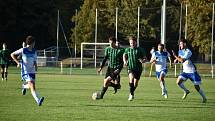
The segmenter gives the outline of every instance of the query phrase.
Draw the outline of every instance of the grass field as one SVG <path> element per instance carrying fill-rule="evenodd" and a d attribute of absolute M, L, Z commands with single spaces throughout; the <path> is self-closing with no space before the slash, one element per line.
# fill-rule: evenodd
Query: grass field
<path fill-rule="evenodd" d="M 103 100 L 98 100 L 94 101 L 90 98 L 93 92 L 100 90 L 103 82 L 103 75 L 98 75 L 94 74 L 88 75 L 81 71 L 77 74 L 67 75 L 44 73 L 39 73 L 37 76 L 37 80 L 36 84 L 40 95 L 45 97 L 44 103 L 41 107 L 37 106 L 28 89 L 27 95 L 23 96 L 21 94 L 21 84 L 19 70 L 14 68 L 10 68 L 9 78 L 7 82 L 0 82 L 0 121 L 76 121 L 80 120 L 97 121 L 109 120 L 116 121 L 215 121 L 215 79 L 203 78 L 203 82 L 202 87 L 205 91 L 208 101 L 206 104 L 201 103 L 201 98 L 194 88 L 191 82 L 189 80 L 185 85 L 190 89 L 191 93 L 185 101 L 181 99 L 183 92 L 176 86 L 175 82 L 176 78 L 167 78 L 166 82 L 169 95 L 169 99 L 164 99 L 161 95 L 159 84 L 155 77 L 142 77 L 140 81 L 139 86 L 136 90 L 135 96 L 135 100 L 130 102 L 127 100 L 129 92 L 128 81 L 126 74 L 122 74 L 121 84 L 122 82 L 122 89 L 117 94 L 113 94 L 113 89 L 109 88 Z"/>

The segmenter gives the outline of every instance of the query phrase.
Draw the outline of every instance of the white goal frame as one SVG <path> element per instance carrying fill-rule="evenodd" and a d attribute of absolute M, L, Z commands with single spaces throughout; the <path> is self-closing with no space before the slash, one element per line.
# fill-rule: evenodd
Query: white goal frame
<path fill-rule="evenodd" d="M 96 59 L 96 55 L 97 57 L 96 53 L 96 49 L 97 51 L 96 45 L 110 45 L 110 43 L 92 43 L 82 42 L 81 45 L 81 69 L 83 69 L 83 49 L 84 51 L 83 46 L 86 45 L 94 45 L 95 46 L 94 51 L 95 55 L 94 57 L 95 69 L 96 67 L 96 62 L 97 64 Z"/>

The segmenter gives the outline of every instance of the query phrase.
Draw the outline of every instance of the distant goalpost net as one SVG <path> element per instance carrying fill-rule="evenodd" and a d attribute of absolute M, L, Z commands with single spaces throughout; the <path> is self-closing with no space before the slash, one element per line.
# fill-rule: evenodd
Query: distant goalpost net
<path fill-rule="evenodd" d="M 97 63 L 97 57 L 104 57 L 104 53 L 105 47 L 109 46 L 111 44 L 109 43 L 92 43 L 82 42 L 81 45 L 81 61 L 80 59 L 81 63 L 81 69 L 83 69 L 83 63 L 86 62 L 84 63 L 89 63 L 91 61 L 92 63 L 92 61 L 94 62 L 94 66 L 96 69 Z M 85 59 L 86 59 L 86 61 L 82 60 Z"/>

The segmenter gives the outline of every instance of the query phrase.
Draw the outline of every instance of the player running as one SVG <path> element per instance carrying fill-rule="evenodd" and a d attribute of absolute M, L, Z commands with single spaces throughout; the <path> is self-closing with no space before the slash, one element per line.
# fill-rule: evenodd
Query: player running
<path fill-rule="evenodd" d="M 105 56 L 99 69 L 98 70 L 99 74 L 100 73 L 105 64 L 108 59 L 109 61 L 106 74 L 105 77 L 103 86 L 101 91 L 101 95 L 100 99 L 103 99 L 104 95 L 106 92 L 108 88 L 108 86 L 110 86 L 114 87 L 115 93 L 118 91 L 116 90 L 121 88 L 119 81 L 115 81 L 118 77 L 123 67 L 123 57 L 124 49 L 117 46 L 116 45 L 116 38 L 112 37 L 110 37 L 109 40 L 110 46 L 105 48 Z M 114 83 L 117 82 L 119 83 Z"/>
<path fill-rule="evenodd" d="M 142 62 L 143 64 L 146 60 L 145 53 L 142 47 L 137 47 L 137 41 L 135 37 L 130 37 L 129 39 L 130 47 L 126 48 L 123 57 L 124 64 L 127 68 L 128 70 L 129 84 L 130 88 L 130 92 L 128 100 L 131 101 L 134 99 L 134 92 L 138 85 L 138 82 L 140 78 L 142 71 Z"/>
<path fill-rule="evenodd" d="M 37 92 L 36 93 L 35 76 L 35 71 L 37 71 L 37 62 L 36 64 L 37 55 L 36 51 L 34 47 L 35 43 L 35 41 L 34 37 L 30 36 L 29 35 L 26 39 L 26 41 L 27 47 L 23 48 L 19 48 L 21 49 L 14 51 L 16 52 L 11 53 L 11 56 L 16 63 L 17 63 L 17 67 L 20 67 L 20 64 L 22 67 L 21 66 L 22 75 L 22 79 L 23 79 L 28 83 L 22 85 L 22 94 L 25 95 L 26 93 L 26 89 L 28 89 L 30 88 L 32 96 L 33 96 L 39 107 L 40 106 L 41 106 L 43 102 L 44 98 L 44 97 L 39 98 Z M 22 64 L 19 63 L 19 60 L 17 58 L 20 54 L 22 59 Z"/>
<path fill-rule="evenodd" d="M 200 87 L 201 82 L 201 78 L 198 73 L 196 69 L 196 67 L 190 59 L 192 55 L 192 54 L 191 50 L 187 47 L 188 43 L 187 40 L 181 39 L 180 41 L 180 45 L 179 45 L 181 50 L 180 51 L 178 57 L 173 50 L 173 55 L 177 61 L 183 63 L 183 72 L 178 76 L 177 81 L 178 86 L 184 91 L 184 95 L 183 95 L 182 99 L 185 99 L 190 92 L 184 85 L 183 83 L 188 79 L 190 79 L 194 85 L 195 89 L 198 91 L 202 98 L 202 102 L 205 103 L 207 102 L 207 99 L 203 91 Z"/>
<path fill-rule="evenodd" d="M 150 63 L 155 64 L 156 72 L 157 79 L 160 81 L 160 86 L 162 90 L 162 96 L 164 96 L 164 98 L 168 98 L 168 95 L 165 83 L 165 80 L 164 79 L 167 73 L 167 59 L 169 59 L 170 65 L 171 68 L 171 61 L 170 54 L 166 51 L 164 51 L 164 44 L 158 44 L 158 51 L 154 51 L 156 52 L 152 53 L 152 56 L 150 62 Z"/>
<path fill-rule="evenodd" d="M 8 72 L 8 68 L 9 64 L 10 52 L 8 48 L 7 50 L 7 47 L 6 43 L 3 43 L 2 47 L 4 48 L 1 50 L 0 51 L 0 62 L 1 68 L 2 82 L 3 80 L 7 81 Z"/>

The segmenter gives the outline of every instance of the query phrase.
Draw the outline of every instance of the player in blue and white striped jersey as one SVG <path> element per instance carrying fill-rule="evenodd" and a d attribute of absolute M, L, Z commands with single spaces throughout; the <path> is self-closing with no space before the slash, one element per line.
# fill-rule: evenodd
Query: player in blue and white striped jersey
<path fill-rule="evenodd" d="M 180 45 L 179 45 L 181 50 L 180 51 L 178 55 L 178 57 L 173 51 L 173 55 L 176 59 L 178 61 L 182 63 L 183 63 L 183 72 L 178 76 L 177 83 L 180 88 L 184 91 L 184 95 L 183 95 L 182 99 L 185 99 L 190 92 L 184 85 L 183 83 L 188 79 L 190 79 L 194 85 L 195 89 L 198 91 L 202 98 L 202 102 L 205 103 L 206 103 L 207 99 L 203 91 L 200 87 L 199 85 L 201 84 L 201 78 L 198 73 L 196 69 L 196 67 L 193 63 L 190 58 L 191 58 L 192 54 L 191 50 L 187 47 L 187 40 L 181 39 L 180 41 Z"/>
<path fill-rule="evenodd" d="M 163 94 L 164 98 L 168 98 L 167 90 L 166 88 L 165 81 L 164 79 L 167 73 L 167 59 L 169 59 L 170 65 L 171 68 L 171 61 L 170 54 L 166 51 L 164 51 L 164 44 L 158 44 L 158 51 L 153 52 L 152 55 L 150 62 L 151 63 L 155 64 L 156 72 L 157 79 L 160 81 L 160 86 L 162 90 L 162 96 Z"/>

